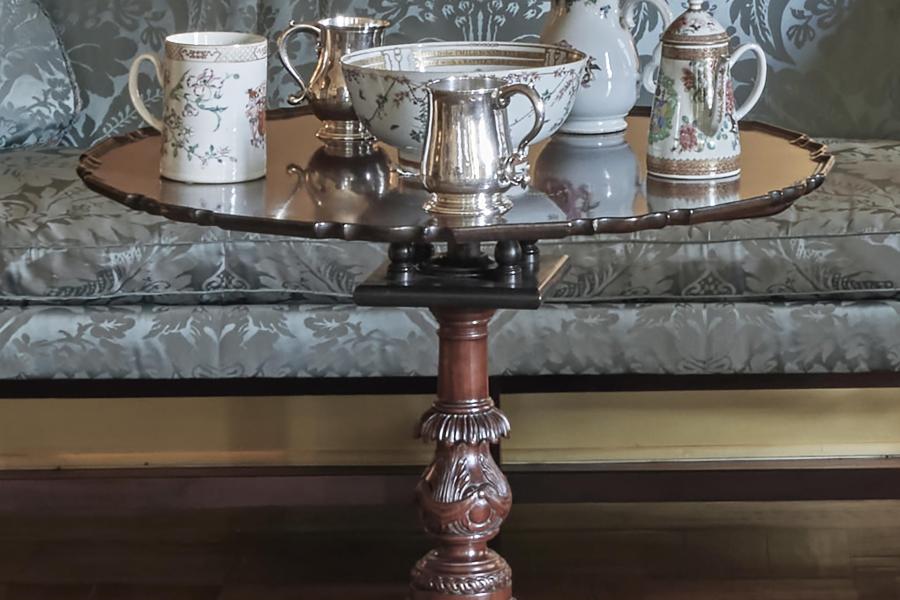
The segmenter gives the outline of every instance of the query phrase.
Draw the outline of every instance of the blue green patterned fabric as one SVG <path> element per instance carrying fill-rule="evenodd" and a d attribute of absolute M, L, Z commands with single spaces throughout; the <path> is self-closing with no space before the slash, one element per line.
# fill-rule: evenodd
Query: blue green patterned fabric
<path fill-rule="evenodd" d="M 258 32 L 274 40 L 291 19 L 307 20 L 338 14 L 354 14 L 386 18 L 394 24 L 387 37 L 388 44 L 424 40 L 537 40 L 547 17 L 549 2 L 540 0 L 360 0 L 126 0 L 42 0 L 62 35 L 78 79 L 86 109 L 66 136 L 69 144 L 84 147 L 103 137 L 142 125 L 127 96 L 127 68 L 138 53 L 161 50 L 165 35 L 178 31 L 208 29 L 232 29 Z M 750 116 L 819 136 L 900 139 L 900 72 L 893 64 L 900 51 L 900 39 L 894 32 L 900 17 L 900 3 L 893 0 L 723 0 L 711 3 L 714 15 L 726 26 L 735 44 L 756 40 L 766 51 L 770 71 L 766 94 Z M 641 4 L 635 32 L 643 62 L 647 62 L 663 28 L 655 11 Z M 273 55 L 270 67 L 270 105 L 281 106 L 294 85 Z M 289 48 L 302 72 L 311 73 L 315 44 L 306 36 L 297 36 Z M 747 93 L 756 68 L 748 58 L 735 66 L 736 92 L 739 97 Z M 159 87 L 147 73 L 141 85 L 149 105 L 159 106 Z M 684 9 L 685 0 L 668 0 L 675 14 Z M 640 102 L 649 103 L 646 93 Z"/>
<path fill-rule="evenodd" d="M 877 0 L 724 0 L 712 4 L 715 15 L 728 27 L 734 42 L 757 41 L 766 49 L 771 73 L 766 95 L 752 116 L 816 134 L 855 138 L 830 141 L 838 162 L 824 187 L 781 214 L 769 218 L 542 244 L 544 253 L 569 253 L 573 265 L 547 305 L 537 311 L 500 312 L 492 325 L 492 372 L 500 374 L 713 373 L 792 373 L 900 370 L 900 140 L 900 73 L 890 62 L 900 51 L 893 29 L 900 20 L 900 3 Z M 382 245 L 293 239 L 197 227 L 131 211 L 86 189 L 75 174 L 78 149 L 38 147 L 0 153 L 0 378 L 311 377 L 433 375 L 437 364 L 434 321 L 425 310 L 357 308 L 350 303 L 352 289 L 385 259 Z M 549 5 L 537 0 L 41 0 L 61 35 L 84 106 L 65 133 L 65 145 L 79 147 L 142 125 L 126 94 L 127 70 L 137 53 L 160 50 L 167 33 L 195 29 L 235 29 L 261 32 L 273 39 L 291 20 L 346 13 L 384 17 L 394 22 L 388 42 L 426 40 L 537 39 Z M 656 14 L 642 6 L 637 27 L 640 54 L 646 61 L 661 29 Z M 278 106 L 295 86 L 274 59 L 270 69 L 270 102 Z M 315 47 L 300 35 L 290 49 L 302 70 L 310 71 Z M 743 61 L 734 68 L 739 95 L 746 92 L 753 65 Z M 147 102 L 158 105 L 160 90 L 148 74 L 141 81 Z M 678 13 L 684 0 L 669 0 Z"/>
<path fill-rule="evenodd" d="M 0 0 L 0 149 L 37 145 L 57 144 L 71 125 L 80 107 L 67 55 L 61 45 L 50 19 L 36 0 Z"/>
<path fill-rule="evenodd" d="M 223 306 L 0 306 L 0 378 L 113 378 L 364 377 L 434 375 L 437 367 L 436 323 L 426 310 L 393 308 L 363 308 L 348 304 L 260 304 Z M 500 311 L 490 325 L 490 371 L 494 374 L 527 375 L 604 374 L 700 374 L 835 373 L 900 370 L 900 303 L 894 299 L 844 302 L 802 302 L 549 304 L 536 311 Z"/>

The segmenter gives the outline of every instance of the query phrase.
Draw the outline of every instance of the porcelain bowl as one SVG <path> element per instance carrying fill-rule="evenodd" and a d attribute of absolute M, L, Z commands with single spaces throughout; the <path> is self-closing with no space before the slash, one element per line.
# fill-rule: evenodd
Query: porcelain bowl
<path fill-rule="evenodd" d="M 454 75 L 468 75 L 478 72 L 489 72 L 510 82 L 532 84 L 545 102 L 546 123 L 534 143 L 547 138 L 560 128 L 572 110 L 577 92 L 588 75 L 586 54 L 571 48 L 550 45 L 506 42 L 436 42 L 385 46 L 350 53 L 342 58 L 342 68 L 356 114 L 369 131 L 382 142 L 397 148 L 403 162 L 420 163 L 428 117 L 428 98 L 426 83 Z M 533 126 L 533 109 L 529 101 L 520 95 L 512 97 L 508 112 L 512 141 L 516 146 Z"/>

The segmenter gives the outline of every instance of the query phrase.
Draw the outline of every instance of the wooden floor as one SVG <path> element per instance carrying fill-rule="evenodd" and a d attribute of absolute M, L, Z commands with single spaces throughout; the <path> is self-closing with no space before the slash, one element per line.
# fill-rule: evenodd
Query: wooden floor
<path fill-rule="evenodd" d="M 900 502 L 577 505 L 516 506 L 497 546 L 514 568 L 517 600 L 712 600 L 832 600 L 900 598 Z M 76 515 L 0 514 L 0 599 L 223 600 L 348 600 L 403 599 L 407 569 L 428 546 L 409 510 L 386 508 L 209 510 L 160 514 Z"/>

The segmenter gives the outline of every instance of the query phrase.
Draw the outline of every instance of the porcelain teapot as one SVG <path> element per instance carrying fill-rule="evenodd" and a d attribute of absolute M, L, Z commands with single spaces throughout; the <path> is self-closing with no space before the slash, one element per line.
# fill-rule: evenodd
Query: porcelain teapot
<path fill-rule="evenodd" d="M 738 122 L 750 111 L 760 98 L 766 81 L 766 56 L 759 44 L 747 43 L 729 54 L 729 34 L 708 12 L 702 10 L 702 0 L 690 0 L 688 9 L 664 33 L 653 62 L 646 67 L 643 76 L 644 85 L 655 97 L 652 105 L 647 162 L 648 173 L 661 177 L 693 179 L 732 177 L 740 173 L 740 142 Z M 743 105 L 736 108 L 730 69 L 745 52 L 753 52 L 758 60 L 757 77 L 749 97 Z"/>
<path fill-rule="evenodd" d="M 672 22 L 672 15 L 665 0 L 553 0 L 550 17 L 541 36 L 541 42 L 575 47 L 591 57 L 592 77 L 584 82 L 576 97 L 572 113 L 560 129 L 563 133 L 596 134 L 624 131 L 627 126 L 625 118 L 637 102 L 641 79 L 640 62 L 631 32 L 635 25 L 634 16 L 636 10 L 643 1 L 651 4 L 660 12 L 665 28 Z"/>

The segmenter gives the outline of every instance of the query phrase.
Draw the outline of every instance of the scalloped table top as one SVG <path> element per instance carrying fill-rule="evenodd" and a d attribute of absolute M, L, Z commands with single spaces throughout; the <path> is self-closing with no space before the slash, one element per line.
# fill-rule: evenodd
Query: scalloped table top
<path fill-rule="evenodd" d="M 624 139 L 558 135 L 530 150 L 533 188 L 508 192 L 515 206 L 501 217 L 475 220 L 437 218 L 421 209 L 429 194 L 412 178 L 401 176 L 396 169 L 396 153 L 384 147 L 370 156 L 347 159 L 326 155 L 314 135 L 320 123 L 304 109 L 270 111 L 268 177 L 247 183 L 224 185 L 182 184 L 159 177 L 160 135 L 149 128 L 102 142 L 84 154 L 78 172 L 89 188 L 133 208 L 177 220 L 229 229 L 300 237 L 395 242 L 533 240 L 605 233 L 623 233 L 669 226 L 767 216 L 781 211 L 822 184 L 834 161 L 825 146 L 803 135 L 764 124 L 742 122 L 742 175 L 735 181 L 682 183 L 647 179 L 644 161 L 649 120 L 645 110 L 632 115 Z"/>

